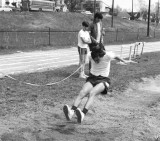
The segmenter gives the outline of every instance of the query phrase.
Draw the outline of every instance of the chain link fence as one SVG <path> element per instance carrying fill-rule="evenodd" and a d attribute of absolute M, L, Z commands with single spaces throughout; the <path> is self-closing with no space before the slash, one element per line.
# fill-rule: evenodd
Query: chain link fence
<path fill-rule="evenodd" d="M 13 49 L 37 49 L 41 47 L 50 46 L 57 48 L 63 48 L 68 47 L 77 46 L 77 39 L 78 31 L 56 31 L 52 29 L 48 28 L 48 29 L 39 30 L 25 31 L 12 30 L 8 31 L 0 31 L 0 48 Z M 104 44 L 106 44 L 116 42 L 121 42 L 123 43 L 129 41 L 138 41 L 148 38 L 146 37 L 147 33 L 148 32 L 143 29 L 139 29 L 135 32 L 125 32 L 121 29 L 122 30 L 118 29 L 114 31 L 106 31 L 106 33 L 104 37 Z M 151 38 L 155 38 L 160 39 L 160 31 L 157 31 L 155 28 L 154 30 L 150 30 L 150 32 Z"/>

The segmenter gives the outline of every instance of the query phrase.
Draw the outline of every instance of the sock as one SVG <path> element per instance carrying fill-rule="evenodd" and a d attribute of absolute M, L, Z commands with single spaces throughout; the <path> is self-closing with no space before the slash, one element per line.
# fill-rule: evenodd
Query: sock
<path fill-rule="evenodd" d="M 72 106 L 72 108 L 71 109 L 75 111 L 77 108 L 76 106 Z"/>
<path fill-rule="evenodd" d="M 86 115 L 86 114 L 88 111 L 88 109 L 84 108 L 82 112 Z"/>

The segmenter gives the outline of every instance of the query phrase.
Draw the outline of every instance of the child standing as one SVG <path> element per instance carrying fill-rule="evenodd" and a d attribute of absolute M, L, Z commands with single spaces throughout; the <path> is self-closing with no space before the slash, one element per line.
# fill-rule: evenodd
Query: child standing
<path fill-rule="evenodd" d="M 81 66 L 80 73 L 79 77 L 82 78 L 86 78 L 87 76 L 85 74 L 85 68 L 86 58 L 88 51 L 88 47 L 89 49 L 88 44 L 92 43 L 91 42 L 90 35 L 88 31 L 89 25 L 89 23 L 85 21 L 83 21 L 82 24 L 82 29 L 79 31 L 78 36 L 78 45 L 79 61 L 79 65 Z"/>

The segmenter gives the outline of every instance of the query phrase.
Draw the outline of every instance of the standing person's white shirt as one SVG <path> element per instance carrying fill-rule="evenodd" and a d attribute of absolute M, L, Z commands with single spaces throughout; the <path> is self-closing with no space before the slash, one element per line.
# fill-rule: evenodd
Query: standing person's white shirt
<path fill-rule="evenodd" d="M 90 35 L 88 31 L 83 31 L 85 30 L 81 29 L 78 34 L 78 45 L 80 48 L 84 48 L 88 49 L 88 44 L 84 43 L 81 38 L 83 38 L 84 41 L 88 42 L 92 39 L 90 39 Z"/>
<path fill-rule="evenodd" d="M 87 53 L 89 52 L 89 48 L 88 44 L 92 43 L 91 42 L 90 35 L 88 31 L 89 23 L 85 21 L 83 22 L 82 23 L 82 28 L 78 33 L 78 45 L 79 61 L 79 65 L 81 66 L 80 73 L 79 77 L 81 78 L 85 78 L 89 76 L 85 75 L 85 65 Z"/>

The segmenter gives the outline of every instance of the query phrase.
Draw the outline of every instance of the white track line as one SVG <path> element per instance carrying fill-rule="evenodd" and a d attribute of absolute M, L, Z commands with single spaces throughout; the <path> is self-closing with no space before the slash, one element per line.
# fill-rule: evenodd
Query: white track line
<path fill-rule="evenodd" d="M 35 59 L 37 60 L 30 61 L 26 60 L 22 61 L 18 60 L 14 61 L 13 59 L 11 62 L 6 62 L 6 63 L 5 62 L 3 62 L 4 64 L 2 64 L 2 62 L 1 61 L 0 63 L 1 63 L 0 66 L 1 67 L 8 66 L 23 65 L 31 64 L 38 63 L 42 64 L 42 62 L 49 62 L 49 63 L 54 61 L 55 62 L 59 63 L 59 60 L 66 60 L 67 61 L 73 59 L 74 58 L 78 58 L 78 55 L 74 55 L 76 56 L 63 56 L 63 59 L 62 57 L 60 58 L 61 57 L 55 58 L 51 57 L 53 58 L 41 59 L 41 60 L 38 58 Z M 12 63 L 12 62 L 16 62 L 17 63 Z M 66 59 L 67 57 L 67 60 Z M 7 63 L 9 63 L 7 64 L 6 64 Z"/>
<path fill-rule="evenodd" d="M 42 57 L 43 56 L 44 57 L 53 56 L 51 57 L 55 56 L 60 57 L 66 55 L 73 54 L 77 53 L 75 54 L 79 54 L 77 52 L 73 51 L 65 53 L 64 52 L 60 53 L 62 52 L 54 53 L 41 54 L 35 55 L 37 54 L 27 55 L 25 53 L 20 55 L 21 56 L 10 55 L 10 57 L 6 57 L 9 55 L 1 57 L 0 56 L 0 61 L 7 60 L 12 60 L 14 58 L 15 59 L 19 59 L 23 58 L 24 59 L 32 58 L 35 57 L 33 58 L 38 57 Z"/>
<path fill-rule="evenodd" d="M 1 68 L 0 71 L 1 72 L 9 71 L 13 70 L 11 71 L 19 69 L 21 70 L 22 69 L 27 70 L 25 69 L 34 67 L 35 69 L 39 66 L 42 66 L 49 65 L 49 67 L 52 66 L 57 65 L 55 66 L 60 66 L 67 65 L 67 63 L 73 63 L 73 62 L 77 63 L 78 61 L 77 57 L 76 59 L 66 60 L 62 60 L 58 62 L 54 62 L 50 63 L 52 62 L 48 62 L 41 64 L 32 65 L 18 66 L 14 66 L 10 68 L 9 67 L 5 68 Z M 63 65 L 61 64 L 64 63 Z"/>
<path fill-rule="evenodd" d="M 12 55 L 4 55 L 0 56 L 0 64 L 1 62 L 0 68 L 1 66 L 0 72 L 4 72 L 7 74 L 11 74 L 22 73 L 40 71 L 55 68 L 67 66 L 74 64 L 78 64 L 78 52 L 76 47 L 71 49 L 65 50 L 61 50 L 45 51 L 39 52 L 23 53 L 19 53 Z M 151 52 L 160 51 L 160 42 L 156 43 L 145 43 L 144 50 L 144 52 Z M 114 45 L 112 46 L 107 46 L 105 47 L 107 51 L 112 51 L 119 55 L 120 55 L 121 51 L 121 45 Z M 126 48 L 123 49 L 122 55 L 124 58 L 129 56 L 129 53 L 130 47 Z M 128 46 L 130 45 L 129 43 Z"/>

